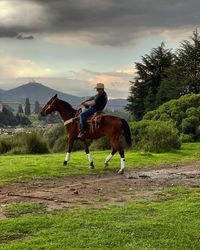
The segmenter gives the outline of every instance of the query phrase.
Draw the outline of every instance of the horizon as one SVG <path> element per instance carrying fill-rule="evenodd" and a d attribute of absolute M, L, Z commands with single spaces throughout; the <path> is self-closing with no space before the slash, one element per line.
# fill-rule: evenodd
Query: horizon
<path fill-rule="evenodd" d="M 72 95 L 66 92 L 60 91 L 45 85 L 45 84 L 33 81 L 33 82 L 31 81 L 29 82 L 25 84 L 23 84 L 13 88 L 5 89 L 1 88 L 1 90 L 5 91 L 9 91 L 23 86 L 31 84 L 41 85 L 45 87 L 49 88 L 56 92 L 61 92 L 59 93 L 65 94 Z M 116 97 L 109 97 L 108 95 L 108 99 L 111 100 L 119 99 L 126 100 L 127 100 L 126 98 Z M 71 95 L 75 97 L 81 97 L 79 98 L 86 97 L 88 96 L 81 96 Z M 1 104 L 1 99 L 0 102 Z"/>
<path fill-rule="evenodd" d="M 56 2 L 51 0 L 42 1 L 36 0 L 21 0 L 9 1 L 1 0 L 0 5 L 1 10 L 0 17 L 0 88 L 6 90 L 14 88 L 27 83 L 32 79 L 46 86 L 71 95 L 80 96 L 88 96 L 93 95 L 96 82 L 103 82 L 110 98 L 119 98 L 128 99 L 130 83 L 135 77 L 135 62 L 141 62 L 142 56 L 150 53 L 151 49 L 159 46 L 164 41 L 167 47 L 176 50 L 180 45 L 181 41 L 189 39 L 196 28 L 200 26 L 199 13 L 200 2 L 196 0 L 191 2 L 181 1 L 173 2 L 173 9 L 170 1 L 150 0 L 147 5 L 145 0 L 138 1 L 134 0 L 129 0 L 125 3 L 117 0 L 104 1 L 90 0 L 84 2 L 79 0 L 75 1 L 69 1 L 61 0 Z"/>

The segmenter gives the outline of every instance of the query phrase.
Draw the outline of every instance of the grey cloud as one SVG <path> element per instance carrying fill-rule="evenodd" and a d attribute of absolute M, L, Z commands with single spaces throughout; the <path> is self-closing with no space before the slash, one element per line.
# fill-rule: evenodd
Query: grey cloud
<path fill-rule="evenodd" d="M 57 1 L 51 0 L 31 0 L 34 2 L 42 6 L 44 11 L 44 16 L 51 17 L 43 20 L 43 24 L 42 27 L 32 27 L 26 32 L 33 33 L 33 32 L 40 33 L 65 33 L 70 36 L 73 35 L 80 39 L 84 39 L 93 44 L 100 45 L 121 46 L 137 42 L 139 38 L 155 34 L 159 34 L 165 29 L 179 28 L 188 25 L 194 28 L 200 24 L 199 17 L 200 0 L 194 0 L 189 1 L 183 0 L 177 1 L 167 0 L 128 0 L 124 1 L 118 0 L 61 0 Z M 25 31 L 22 29 L 20 30 L 17 26 L 8 29 L 8 33 L 17 30 L 17 34 Z M 9 34 L 7 35 L 4 30 L 4 36 L 10 36 Z M 3 36 L 0 28 L 0 36 Z"/>
<path fill-rule="evenodd" d="M 30 35 L 26 36 L 20 33 L 20 35 L 19 33 L 16 37 L 16 39 L 21 40 L 33 40 L 34 38 L 34 36 Z"/>

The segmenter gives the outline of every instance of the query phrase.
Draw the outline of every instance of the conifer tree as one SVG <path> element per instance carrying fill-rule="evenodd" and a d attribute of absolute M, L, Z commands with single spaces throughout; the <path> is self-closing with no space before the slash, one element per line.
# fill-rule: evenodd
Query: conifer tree
<path fill-rule="evenodd" d="M 31 114 L 30 103 L 29 98 L 26 98 L 25 107 L 25 115 L 30 115 Z"/>

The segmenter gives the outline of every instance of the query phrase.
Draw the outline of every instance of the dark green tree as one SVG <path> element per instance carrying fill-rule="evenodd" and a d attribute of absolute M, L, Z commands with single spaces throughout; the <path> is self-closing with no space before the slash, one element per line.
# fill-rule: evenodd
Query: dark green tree
<path fill-rule="evenodd" d="M 158 92 L 161 82 L 166 76 L 166 70 L 172 65 L 174 60 L 174 56 L 171 50 L 165 48 L 165 44 L 163 42 L 159 47 L 152 49 L 149 55 L 142 56 L 142 63 L 136 63 L 137 76 L 134 81 L 131 81 L 130 95 L 128 98 L 129 103 L 126 107 L 127 110 L 131 112 L 136 120 L 140 120 L 147 111 L 155 109 L 157 107 L 156 96 Z"/>
<path fill-rule="evenodd" d="M 29 98 L 26 98 L 25 107 L 25 115 L 30 115 L 31 114 L 30 103 Z"/>
<path fill-rule="evenodd" d="M 197 30 L 193 32 L 192 41 L 185 41 L 181 43 L 181 47 L 178 50 L 178 60 L 177 64 L 181 67 L 183 71 L 182 72 L 183 76 L 186 78 L 185 83 L 184 89 L 186 93 L 193 93 L 195 94 L 200 93 L 200 36 Z"/>
<path fill-rule="evenodd" d="M 40 106 L 38 101 L 35 101 L 35 107 L 34 112 L 35 114 L 39 114 L 40 110 Z"/>
<path fill-rule="evenodd" d="M 140 82 L 137 80 L 134 82 L 130 82 L 131 84 L 130 91 L 131 93 L 127 100 L 128 100 L 129 104 L 125 107 L 126 110 L 131 112 L 133 116 L 133 119 L 137 121 L 137 120 L 141 120 L 143 116 L 145 113 L 144 100 L 146 96 L 146 85 L 144 82 Z"/>
<path fill-rule="evenodd" d="M 21 104 L 19 104 L 17 113 L 23 113 L 23 109 Z"/>
<path fill-rule="evenodd" d="M 193 32 L 193 35 L 190 41 L 183 41 L 180 47 L 177 51 L 175 60 L 173 65 L 166 70 L 167 77 L 163 79 L 161 85 L 167 95 L 168 99 L 176 99 L 183 95 L 188 94 L 195 94 L 200 93 L 200 36 L 197 30 Z"/>
<path fill-rule="evenodd" d="M 152 87 L 150 87 L 148 91 L 148 93 L 144 101 L 145 111 L 146 112 L 150 111 L 155 109 L 156 105 L 155 98 L 156 100 L 156 96 L 153 91 Z"/>

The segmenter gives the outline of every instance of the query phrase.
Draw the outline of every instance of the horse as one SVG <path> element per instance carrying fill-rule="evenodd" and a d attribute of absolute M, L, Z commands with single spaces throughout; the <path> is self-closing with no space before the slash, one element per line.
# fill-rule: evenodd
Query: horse
<path fill-rule="evenodd" d="M 120 153 L 121 161 L 121 167 L 118 173 L 124 174 L 125 164 L 125 160 L 124 151 L 119 142 L 120 135 L 123 133 L 126 143 L 130 147 L 132 142 L 131 137 L 130 128 L 126 120 L 115 116 L 109 115 L 103 115 L 102 120 L 99 126 L 95 126 L 91 125 L 87 124 L 86 133 L 81 138 L 77 138 L 79 131 L 79 127 L 80 125 L 79 120 L 79 116 L 77 120 L 77 114 L 81 112 L 81 110 L 75 110 L 70 104 L 65 101 L 58 99 L 57 94 L 49 100 L 44 106 L 41 111 L 41 116 L 46 116 L 51 113 L 56 111 L 60 113 L 60 115 L 64 122 L 65 129 L 68 135 L 68 147 L 66 156 L 62 166 L 66 166 L 70 159 L 71 151 L 75 140 L 79 139 L 88 157 L 90 164 L 90 168 L 93 169 L 94 167 L 93 159 L 89 151 L 88 147 L 86 143 L 86 139 L 96 139 L 100 138 L 104 136 L 107 138 L 111 145 L 112 151 L 105 160 L 104 167 L 107 167 L 109 162 L 116 152 Z M 92 126 L 94 127 L 91 129 L 89 128 Z"/>

